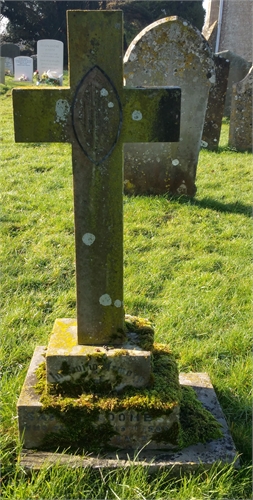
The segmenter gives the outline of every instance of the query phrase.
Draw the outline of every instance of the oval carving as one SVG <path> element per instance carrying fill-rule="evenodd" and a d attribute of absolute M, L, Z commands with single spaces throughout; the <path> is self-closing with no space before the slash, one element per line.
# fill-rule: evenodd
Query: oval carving
<path fill-rule="evenodd" d="M 94 66 L 84 77 L 81 81 L 78 87 L 74 98 L 72 115 L 73 125 L 76 138 L 87 157 L 94 163 L 102 163 L 112 152 L 117 142 L 119 136 L 122 123 L 122 109 L 119 97 L 116 89 L 108 77 L 98 66 Z"/>

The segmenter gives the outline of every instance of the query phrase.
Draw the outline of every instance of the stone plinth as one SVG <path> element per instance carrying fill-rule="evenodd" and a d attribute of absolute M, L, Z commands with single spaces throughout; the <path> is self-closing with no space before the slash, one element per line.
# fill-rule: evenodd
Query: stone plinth
<path fill-rule="evenodd" d="M 39 393 L 38 384 L 41 380 L 38 374 L 45 362 L 46 347 L 36 347 L 18 403 L 19 434 L 23 437 L 25 448 L 38 448 L 47 449 L 50 444 L 54 449 L 62 445 L 66 448 L 67 444 L 92 451 L 93 448 L 112 449 L 137 449 L 145 446 L 149 449 L 156 449 L 161 448 L 169 450 L 178 447 L 180 435 L 179 413 L 180 397 L 180 388 L 176 364 L 169 352 L 163 353 L 156 363 L 163 366 L 163 374 L 158 382 L 154 382 L 152 395 L 148 395 L 147 389 L 141 389 L 129 388 L 127 395 L 118 395 L 114 392 L 111 394 L 99 396 L 92 393 L 84 393 L 78 398 L 67 396 L 56 396 L 48 394 L 46 384 L 44 392 Z M 167 387 L 171 386 L 171 398 L 164 396 Z M 161 388 L 161 396 L 157 393 Z M 166 380 L 163 379 L 166 372 Z"/>
<path fill-rule="evenodd" d="M 53 332 L 50 339 L 46 355 L 47 381 L 51 384 L 76 383 L 81 382 L 84 386 L 88 386 L 92 382 L 98 388 L 106 383 L 108 384 L 108 391 L 113 388 L 118 391 L 122 389 L 126 386 L 143 387 L 147 386 L 150 382 L 151 374 L 151 355 L 150 351 L 144 350 L 133 342 L 131 340 L 131 336 L 125 344 L 120 348 L 114 348 L 111 346 L 91 346 L 79 345 L 77 339 L 77 321 L 74 319 L 57 319 L 55 322 Z"/>
<path fill-rule="evenodd" d="M 35 410 L 40 415 L 39 406 L 40 404 L 38 394 L 36 394 L 33 387 L 36 382 L 34 371 L 36 364 L 42 360 L 44 348 L 38 348 L 31 364 L 28 376 L 19 401 L 19 413 L 24 418 L 22 422 L 25 427 L 25 447 L 21 454 L 20 465 L 28 471 L 37 470 L 46 465 L 51 466 L 56 463 L 70 467 L 113 469 L 119 467 L 129 467 L 133 465 L 141 465 L 149 468 L 149 473 L 156 472 L 162 468 L 171 469 L 172 474 L 179 474 L 187 472 L 193 472 L 201 468 L 208 470 L 218 461 L 222 464 L 233 463 L 235 467 L 239 467 L 239 461 L 236 457 L 236 449 L 221 408 L 209 377 L 206 373 L 199 373 L 179 374 L 180 386 L 189 386 L 193 388 L 199 400 L 212 414 L 222 426 L 222 437 L 211 440 L 204 444 L 200 443 L 195 444 L 178 451 L 158 449 L 154 450 L 145 448 L 137 455 L 135 450 L 123 449 L 116 452 L 109 452 L 105 455 L 91 454 L 84 456 L 38 451 L 29 448 L 35 448 L 34 443 L 38 436 L 40 423 L 36 423 Z M 34 413 L 30 412 L 29 417 L 24 414 L 29 411 L 24 407 L 29 403 L 33 405 Z M 33 443 L 32 434 L 28 435 L 29 426 L 33 428 Z"/>

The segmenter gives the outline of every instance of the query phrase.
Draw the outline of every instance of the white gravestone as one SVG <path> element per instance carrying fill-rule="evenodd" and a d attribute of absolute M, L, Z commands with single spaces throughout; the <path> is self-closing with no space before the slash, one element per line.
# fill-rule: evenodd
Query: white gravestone
<path fill-rule="evenodd" d="M 19 80 L 32 81 L 33 77 L 33 61 L 31 57 L 24 56 L 14 57 L 14 80 Z"/>
<path fill-rule="evenodd" d="M 49 71 L 54 77 L 59 78 L 62 84 L 63 66 L 63 59 L 64 47 L 63 42 L 57 40 L 49 39 L 44 40 L 39 40 L 37 43 L 37 69 L 40 76 L 45 72 Z"/>
<path fill-rule="evenodd" d="M 5 57 L 5 71 L 9 73 L 12 77 L 13 75 L 13 59 L 9 57 Z"/>
<path fill-rule="evenodd" d="M 155 22 L 147 27 L 137 35 L 130 45 L 124 57 L 124 74 L 126 87 L 144 87 L 158 85 L 165 86 L 169 85 L 180 87 L 182 92 L 180 130 L 180 139 L 178 143 L 162 144 L 125 144 L 124 183 L 125 192 L 131 194 L 163 194 L 169 192 L 175 194 L 185 194 L 193 197 L 196 191 L 195 182 L 196 172 L 206 109 L 210 85 L 215 82 L 215 73 L 213 57 L 210 48 L 201 33 L 187 21 L 177 17 L 166 17 Z"/>

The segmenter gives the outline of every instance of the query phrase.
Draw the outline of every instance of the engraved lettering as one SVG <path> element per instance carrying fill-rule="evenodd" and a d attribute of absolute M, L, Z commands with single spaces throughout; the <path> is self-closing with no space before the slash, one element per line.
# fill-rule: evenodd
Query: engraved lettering
<path fill-rule="evenodd" d="M 147 421 L 152 421 L 152 418 L 149 414 L 145 413 L 144 415 L 144 419 L 145 423 Z"/>
<path fill-rule="evenodd" d="M 139 416 L 140 415 L 136 414 L 137 415 L 131 414 L 130 419 L 130 421 L 135 421 L 133 420 L 139 421 Z"/>

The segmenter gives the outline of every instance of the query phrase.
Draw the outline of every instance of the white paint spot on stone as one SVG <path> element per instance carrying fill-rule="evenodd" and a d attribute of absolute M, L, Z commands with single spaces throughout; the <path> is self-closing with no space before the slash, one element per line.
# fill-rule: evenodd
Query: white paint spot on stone
<path fill-rule="evenodd" d="M 108 295 L 110 294 L 105 294 L 103 295 L 99 298 L 99 300 L 100 304 L 104 306 L 110 306 L 112 304 L 112 300 L 110 296 Z"/>
<path fill-rule="evenodd" d="M 82 238 L 83 243 L 88 246 L 90 246 L 94 243 L 95 239 L 95 235 L 91 233 L 85 233 Z"/>
<path fill-rule="evenodd" d="M 113 102 L 109 102 L 108 105 L 109 108 L 113 108 L 114 107 L 114 103 Z"/>
<path fill-rule="evenodd" d="M 66 121 L 70 110 L 70 107 L 68 101 L 62 99 L 58 99 L 60 100 L 57 100 L 55 108 L 56 116 L 56 122 L 58 123 Z"/>
<path fill-rule="evenodd" d="M 188 26 L 188 24 L 185 20 L 183 23 L 184 26 Z"/>
<path fill-rule="evenodd" d="M 201 147 L 207 147 L 208 145 L 209 144 L 205 141 L 201 140 Z"/>
<path fill-rule="evenodd" d="M 140 111 L 136 110 L 134 110 L 132 114 L 132 119 L 135 121 L 140 121 L 142 118 L 142 113 Z"/>
<path fill-rule="evenodd" d="M 209 79 L 210 83 L 214 84 L 216 80 L 215 78 L 215 74 L 213 74 Z"/>
<path fill-rule="evenodd" d="M 121 307 L 122 303 L 121 301 L 117 299 L 117 300 L 114 301 L 114 306 L 118 308 Z"/>
<path fill-rule="evenodd" d="M 102 88 L 100 92 L 100 96 L 102 96 L 103 97 L 108 95 L 108 91 L 104 88 Z"/>
<path fill-rule="evenodd" d="M 176 166 L 179 164 L 179 160 L 177 159 L 173 159 L 172 162 L 173 165 Z"/>

